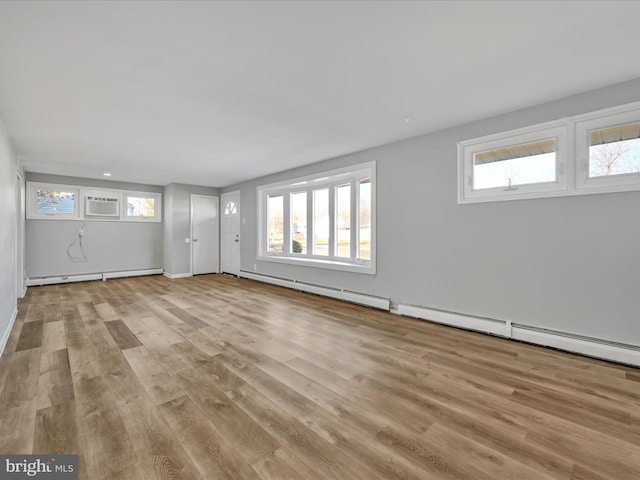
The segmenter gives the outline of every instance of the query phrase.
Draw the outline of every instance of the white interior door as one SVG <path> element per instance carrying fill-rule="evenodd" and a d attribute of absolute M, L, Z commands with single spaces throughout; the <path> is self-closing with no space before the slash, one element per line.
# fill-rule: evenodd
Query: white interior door
<path fill-rule="evenodd" d="M 239 275 L 240 271 L 240 191 L 234 191 L 222 195 L 221 222 L 221 271 L 229 274 Z"/>
<path fill-rule="evenodd" d="M 218 198 L 214 197 L 191 194 L 191 232 L 192 254 L 192 273 L 195 275 L 200 274 L 215 273 L 219 272 L 219 217 Z"/>

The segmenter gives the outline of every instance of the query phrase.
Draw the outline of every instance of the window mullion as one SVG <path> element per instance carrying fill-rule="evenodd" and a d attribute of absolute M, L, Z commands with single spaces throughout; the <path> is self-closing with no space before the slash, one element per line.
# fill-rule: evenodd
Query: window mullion
<path fill-rule="evenodd" d="M 359 181 L 352 179 L 351 182 L 351 191 L 350 208 L 351 212 L 350 219 L 350 258 L 351 262 L 355 261 L 357 257 L 357 250 L 359 239 L 358 240 L 359 224 L 359 210 L 358 206 L 359 192 Z"/>
<path fill-rule="evenodd" d="M 291 255 L 291 211 L 290 207 L 291 197 L 291 192 L 286 190 L 283 194 L 283 254 L 287 255 Z"/>
<path fill-rule="evenodd" d="M 336 184 L 330 184 L 329 187 L 329 258 L 336 258 L 336 237 L 335 233 L 336 223 L 336 204 L 335 200 L 336 194 Z"/>
<path fill-rule="evenodd" d="M 314 223 L 313 210 L 313 189 L 311 188 L 306 189 L 307 209 L 307 236 L 306 241 L 307 245 L 306 250 L 306 256 L 312 256 L 313 254 Z"/>

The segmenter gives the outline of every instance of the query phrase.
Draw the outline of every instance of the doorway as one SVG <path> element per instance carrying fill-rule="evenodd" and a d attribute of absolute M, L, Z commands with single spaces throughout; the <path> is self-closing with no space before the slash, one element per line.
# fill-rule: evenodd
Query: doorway
<path fill-rule="evenodd" d="M 218 198 L 204 195 L 191 194 L 191 237 L 192 271 L 193 275 L 213 273 L 218 273 L 219 269 L 219 213 Z"/>
<path fill-rule="evenodd" d="M 236 191 L 223 194 L 221 198 L 222 202 L 221 233 L 221 272 L 238 276 L 240 272 L 240 191 Z"/>

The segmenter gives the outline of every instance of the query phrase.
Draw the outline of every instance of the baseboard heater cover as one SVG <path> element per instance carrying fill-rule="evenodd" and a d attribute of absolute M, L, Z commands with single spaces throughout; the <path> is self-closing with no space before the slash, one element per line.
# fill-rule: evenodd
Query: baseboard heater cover
<path fill-rule="evenodd" d="M 88 274 L 69 275 L 40 277 L 29 277 L 26 281 L 26 286 L 36 286 L 75 282 L 103 280 L 127 277 L 161 274 L 164 272 L 162 268 L 155 269 L 135 270 L 108 272 Z"/>
<path fill-rule="evenodd" d="M 265 275 L 241 270 L 239 276 L 245 278 L 271 284 L 328 297 L 334 298 L 375 308 L 388 311 L 390 308 L 390 300 L 383 298 L 336 288 L 326 287 L 273 276 Z"/>
<path fill-rule="evenodd" d="M 510 337 L 510 331 L 511 327 L 510 322 L 481 317 L 476 317 L 458 313 L 418 306 L 399 304 L 396 312 L 401 315 L 428 320 L 433 322 L 492 334 L 506 337 Z"/>
<path fill-rule="evenodd" d="M 640 366 L 640 346 L 608 341 L 600 339 L 529 326 L 512 324 L 512 339 L 551 347 L 588 356 L 635 366 Z"/>
<path fill-rule="evenodd" d="M 510 339 L 517 340 L 558 349 L 587 356 L 640 367 L 640 346 L 615 342 L 554 330 L 518 324 L 512 322 L 473 316 L 418 306 L 399 304 L 397 310 L 398 314 L 465 329 L 498 335 Z"/>

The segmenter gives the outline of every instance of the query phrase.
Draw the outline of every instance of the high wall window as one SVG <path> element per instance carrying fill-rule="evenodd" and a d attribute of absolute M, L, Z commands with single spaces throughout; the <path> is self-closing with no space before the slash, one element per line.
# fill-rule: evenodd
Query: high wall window
<path fill-rule="evenodd" d="M 162 209 L 161 202 L 162 194 L 151 192 L 131 192 L 112 189 L 98 189 L 90 187 L 61 185 L 31 182 L 27 182 L 27 207 L 26 218 L 31 219 L 41 219 L 60 220 L 81 219 L 95 221 L 127 221 L 160 222 Z"/>
<path fill-rule="evenodd" d="M 125 197 L 123 217 L 129 221 L 160 221 L 161 215 L 161 194 L 157 193 L 137 192 L 125 192 Z"/>
<path fill-rule="evenodd" d="M 322 268 L 356 271 L 363 273 L 375 273 L 375 163 L 368 163 L 303 178 L 258 187 L 259 209 L 259 259 L 264 260 L 307 265 Z"/>
<path fill-rule="evenodd" d="M 458 143 L 458 203 L 468 203 L 622 191 L 640 190 L 640 102 L 542 124 Z"/>
<path fill-rule="evenodd" d="M 513 132 L 459 143 L 459 165 L 462 172 L 460 191 L 462 198 L 461 203 L 511 199 L 564 191 L 567 185 L 567 179 L 564 166 L 568 139 L 566 126 L 556 126 L 549 128 L 544 128 Z"/>

